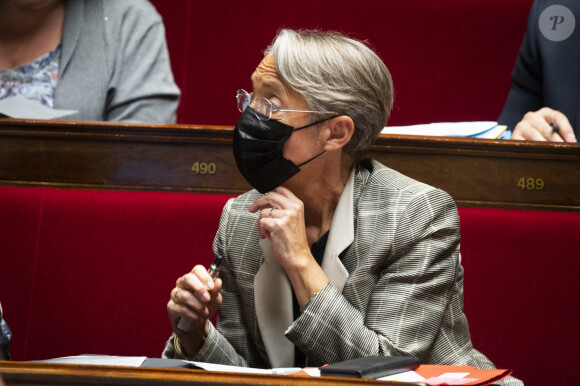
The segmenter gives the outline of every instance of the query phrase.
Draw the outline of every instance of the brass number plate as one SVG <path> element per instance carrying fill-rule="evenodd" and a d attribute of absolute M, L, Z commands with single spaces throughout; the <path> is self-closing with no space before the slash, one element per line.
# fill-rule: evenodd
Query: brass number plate
<path fill-rule="evenodd" d="M 200 175 L 213 175 L 217 172 L 217 168 L 215 163 L 199 162 L 196 161 L 193 165 L 191 169 L 195 174 Z"/>
<path fill-rule="evenodd" d="M 541 178 L 537 178 L 535 179 L 530 177 L 526 178 L 527 177 L 521 177 L 518 181 L 517 187 L 521 189 L 521 190 L 528 191 L 533 191 L 535 190 L 540 191 L 544 189 L 545 185 L 544 180 Z"/>

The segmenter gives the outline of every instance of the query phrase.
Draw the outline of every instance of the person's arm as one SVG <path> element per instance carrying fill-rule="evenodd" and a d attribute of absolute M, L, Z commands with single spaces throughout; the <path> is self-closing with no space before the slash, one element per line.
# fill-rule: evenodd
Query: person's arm
<path fill-rule="evenodd" d="M 105 116 L 106 121 L 125 121 L 155 123 L 175 123 L 180 92 L 174 81 L 165 36 L 165 30 L 161 18 L 149 3 L 137 3 L 127 9 L 122 18 L 122 23 L 119 27 L 120 36 L 109 36 L 110 41 L 109 46 L 116 47 L 113 67 L 114 71 L 108 92 Z"/>
<path fill-rule="evenodd" d="M 522 42 L 512 74 L 513 81 L 504 107 L 498 119 L 498 123 L 505 125 L 512 131 L 511 139 L 520 140 L 576 142 L 574 131 L 567 117 L 560 112 L 545 106 L 543 93 L 545 85 L 542 73 L 542 59 L 538 39 L 541 39 L 538 23 L 541 2 L 536 1 L 533 5 L 528 20 L 527 29 Z M 550 87 L 557 87 L 554 85 L 546 85 Z M 557 131 L 553 129 L 555 123 Z"/>
<path fill-rule="evenodd" d="M 374 265 L 365 269 L 377 269 L 377 277 L 370 273 L 353 288 L 344 287 L 343 294 L 329 283 L 319 294 L 313 296 L 305 311 L 288 330 L 286 336 L 295 344 L 316 364 L 332 363 L 352 358 L 376 355 L 410 355 L 422 358 L 428 355 L 440 330 L 441 323 L 453 295 L 459 269 L 459 223 L 455 206 L 451 198 L 443 192 L 433 189 L 416 197 L 409 202 L 397 223 L 392 243 L 384 238 L 385 232 L 375 234 L 372 248 L 380 252 L 372 257 Z M 358 309 L 352 305 L 344 294 L 348 292 L 348 297 L 368 296 L 368 303 L 364 309 Z M 370 262 L 362 260 L 361 267 Z M 381 232 L 380 228 L 372 232 Z"/>
<path fill-rule="evenodd" d="M 287 188 L 279 187 L 260 197 L 250 206 L 249 211 L 253 213 L 259 212 L 258 230 L 261 239 L 271 239 L 273 251 L 277 261 L 284 269 L 290 281 L 300 307 L 304 307 L 309 301 L 312 295 L 321 291 L 328 284 L 328 279 L 325 274 L 312 255 L 306 233 L 304 206 L 302 201 Z"/>
<path fill-rule="evenodd" d="M 220 220 L 220 224 L 213 245 L 214 255 L 222 257 L 219 276 L 222 282 L 220 293 L 222 301 L 218 311 L 218 320 L 219 332 L 211 323 L 207 323 L 208 331 L 202 338 L 203 342 L 196 352 L 187 352 L 187 348 L 182 346 L 180 350 L 176 350 L 174 337 L 176 332 L 180 337 L 179 341 L 188 339 L 183 333 L 174 329 L 175 333 L 171 335 L 166 344 L 162 356 L 166 358 L 177 358 L 188 359 L 205 362 L 245 367 L 249 366 L 260 367 L 265 365 L 251 349 L 255 346 L 251 341 L 250 333 L 244 321 L 243 314 L 243 305 L 240 298 L 234 273 L 229 261 L 227 244 L 231 230 L 228 220 L 233 200 L 229 200 L 225 206 Z M 176 318 L 172 325 L 177 325 Z M 207 318 L 212 317 L 208 313 Z"/>
<path fill-rule="evenodd" d="M 530 111 L 535 111 L 543 107 L 542 92 L 542 70 L 540 64 L 539 49 L 537 39 L 539 33 L 537 24 L 538 16 L 538 5 L 536 1 L 530 11 L 527 24 L 527 28 L 520 47 L 512 74 L 512 84 L 504 107 L 498 119 L 498 123 L 507 125 L 509 129 L 513 131 L 518 122 L 522 119 L 525 114 Z"/>

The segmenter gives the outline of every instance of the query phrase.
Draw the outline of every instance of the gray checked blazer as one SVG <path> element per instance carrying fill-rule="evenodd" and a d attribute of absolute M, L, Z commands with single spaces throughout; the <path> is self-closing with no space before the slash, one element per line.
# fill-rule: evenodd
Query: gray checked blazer
<path fill-rule="evenodd" d="M 495 368 L 487 358 L 472 347 L 467 321 L 463 311 L 463 269 L 460 263 L 459 242 L 459 220 L 454 201 L 444 192 L 409 178 L 372 160 L 366 166 L 352 172 L 336 208 L 321 266 L 331 282 L 313 298 L 297 320 L 292 320 L 292 294 L 288 278 L 273 257 L 270 243 L 259 239 L 257 228 L 258 214 L 248 213 L 248 207 L 261 195 L 254 190 L 229 201 L 224 208 L 213 248 L 215 254 L 223 257 L 221 272 L 223 302 L 218 311 L 217 329 L 212 328 L 195 361 L 264 368 L 292 366 L 295 345 L 307 356 L 307 366 L 316 366 L 371 355 L 410 355 L 418 357 L 423 364 L 469 365 L 481 368 Z M 171 336 L 163 353 L 164 357 L 175 358 L 176 354 Z M 515 378 L 507 378 L 504 384 L 521 384 Z"/>

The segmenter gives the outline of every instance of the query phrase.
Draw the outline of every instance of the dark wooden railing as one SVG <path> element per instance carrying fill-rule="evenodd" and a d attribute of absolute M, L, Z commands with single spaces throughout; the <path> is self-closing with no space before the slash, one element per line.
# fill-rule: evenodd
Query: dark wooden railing
<path fill-rule="evenodd" d="M 184 125 L 155 125 L 91 122 L 45 121 L 2 119 L 0 123 L 0 186 L 49 186 L 63 188 L 149 190 L 238 194 L 250 188 L 238 171 L 232 153 L 232 127 Z M 575 144 L 476 139 L 471 138 L 380 135 L 371 150 L 370 156 L 388 166 L 409 176 L 449 192 L 460 206 L 476 206 L 529 209 L 580 211 L 580 145 Z"/>

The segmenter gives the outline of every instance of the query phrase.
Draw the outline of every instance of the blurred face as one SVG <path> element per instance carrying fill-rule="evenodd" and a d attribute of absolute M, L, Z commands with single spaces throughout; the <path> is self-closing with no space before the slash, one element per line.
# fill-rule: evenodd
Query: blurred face
<path fill-rule="evenodd" d="M 64 0 L 0 0 L 2 2 L 7 4 L 4 5 L 10 5 L 16 8 L 24 10 L 37 12 L 38 11 L 42 11 L 46 10 L 51 9 L 64 2 Z"/>

